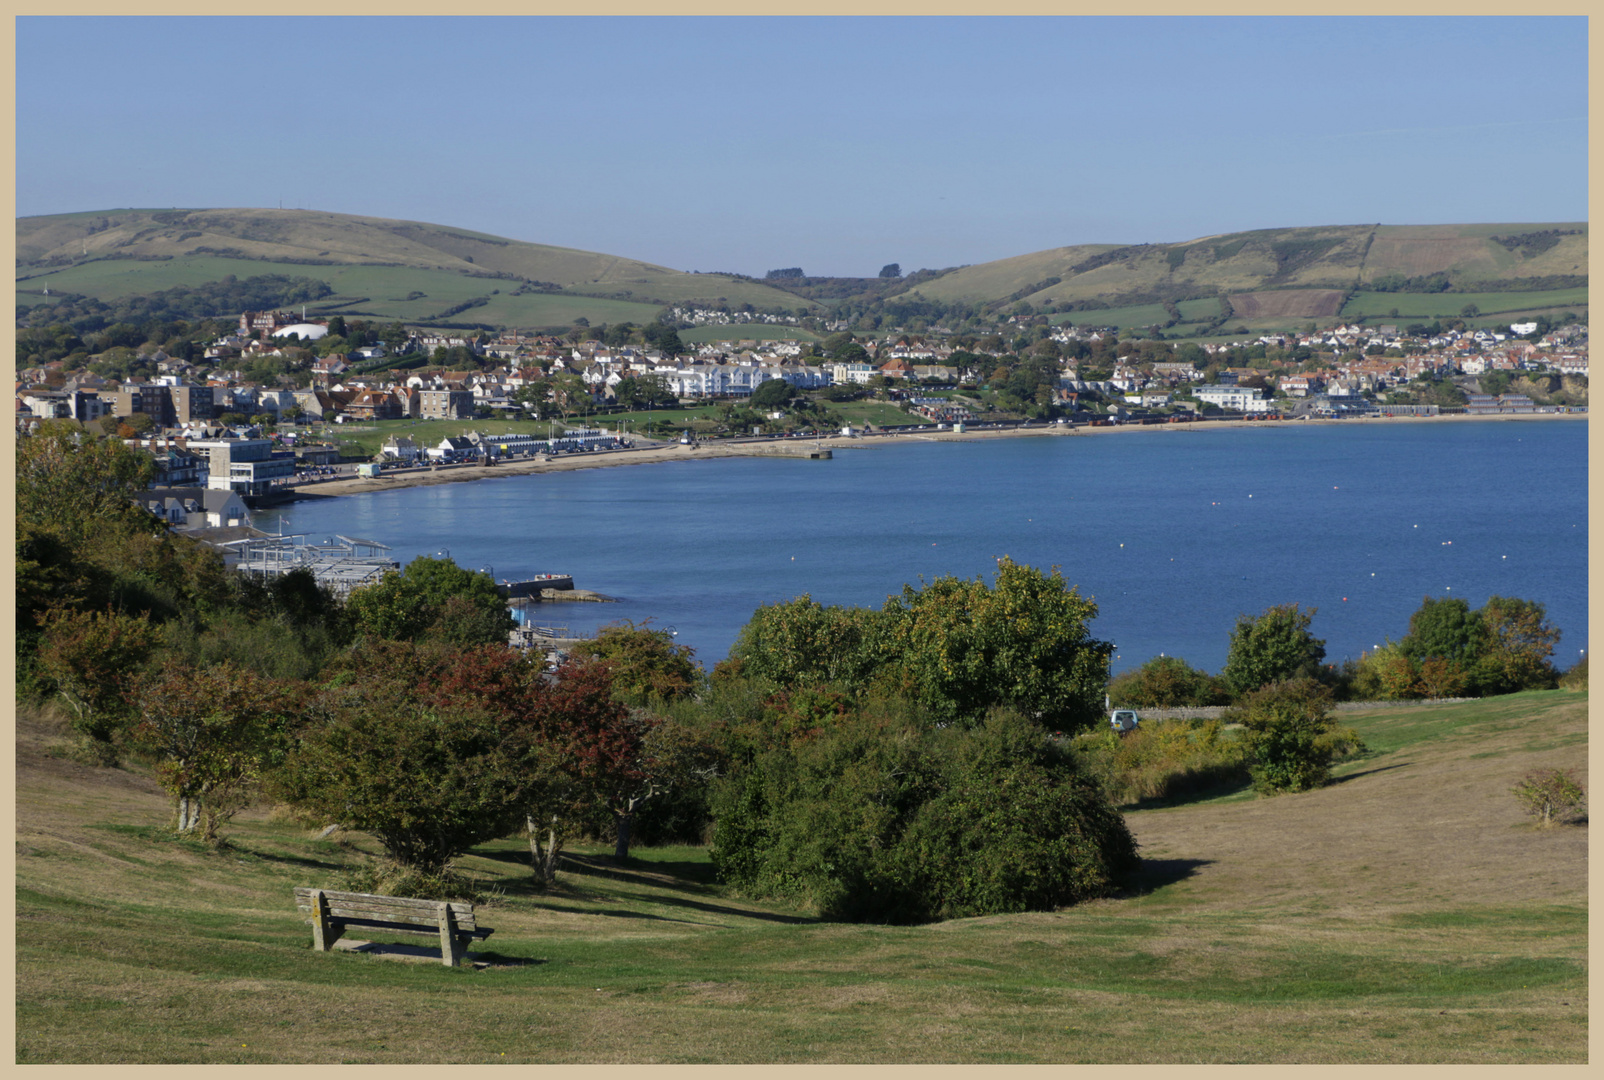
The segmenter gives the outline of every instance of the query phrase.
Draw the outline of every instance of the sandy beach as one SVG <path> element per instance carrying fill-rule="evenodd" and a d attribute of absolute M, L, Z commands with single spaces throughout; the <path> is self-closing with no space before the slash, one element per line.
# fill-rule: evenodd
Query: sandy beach
<path fill-rule="evenodd" d="M 850 436 L 834 435 L 817 438 L 755 439 L 709 441 L 696 446 L 641 440 L 631 449 L 558 456 L 549 460 L 519 459 L 490 466 L 468 464 L 395 470 L 376 478 L 341 478 L 307 483 L 281 498 L 286 501 L 383 491 L 406 487 L 471 481 L 504 476 L 677 461 L 741 457 L 806 457 L 816 450 L 854 449 L 919 442 L 967 442 L 1026 437 L 1078 438 L 1146 431 L 1170 435 L 1197 434 L 1250 427 L 1291 425 L 1507 422 L 1537 422 L 1557 420 L 1586 420 L 1586 415 L 1567 412 L 1471 416 L 1459 414 L 1433 417 L 1382 417 L 1287 421 L 1215 420 L 1177 424 L 1068 427 L 1052 424 L 961 431 L 890 430 Z"/>

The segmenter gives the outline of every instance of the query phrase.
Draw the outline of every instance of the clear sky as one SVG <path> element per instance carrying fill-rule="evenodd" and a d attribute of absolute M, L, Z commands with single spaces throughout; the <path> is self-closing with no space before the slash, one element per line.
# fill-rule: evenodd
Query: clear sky
<path fill-rule="evenodd" d="M 518 239 L 628 256 L 680 269 L 753 273 L 798 265 L 812 275 L 872 275 L 890 261 L 908 271 L 976 263 L 1069 244 L 1167 242 L 1245 229 L 1319 224 L 1578 221 L 1587 219 L 1587 31 L 1583 18 L 219 18 L 27 18 L 17 24 L 17 212 L 20 216 L 126 207 L 296 207 L 454 225 Z"/>

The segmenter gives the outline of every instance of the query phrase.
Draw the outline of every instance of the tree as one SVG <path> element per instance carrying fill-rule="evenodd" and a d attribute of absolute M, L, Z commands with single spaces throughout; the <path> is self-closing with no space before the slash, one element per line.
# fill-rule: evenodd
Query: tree
<path fill-rule="evenodd" d="M 677 788 L 711 779 L 717 772 L 717 753 L 709 742 L 680 723 L 636 709 L 629 712 L 621 725 L 625 736 L 617 751 L 589 779 L 599 804 L 612 814 L 615 831 L 614 859 L 627 860 L 636 815 L 647 803 Z"/>
<path fill-rule="evenodd" d="M 151 455 L 113 439 L 97 439 L 73 425 L 55 423 L 43 425 L 38 433 L 20 441 L 17 448 L 15 505 L 18 520 L 53 528 L 72 542 L 104 538 L 108 531 L 163 531 L 162 524 L 130 501 L 149 485 L 155 471 Z"/>
<path fill-rule="evenodd" d="M 1461 316 L 1467 319 L 1479 316 L 1480 312 L 1479 308 L 1475 303 L 1465 304 L 1461 311 Z"/>
<path fill-rule="evenodd" d="M 588 409 L 594 402 L 588 385 L 578 373 L 566 372 L 550 378 L 550 395 L 564 419 L 582 409 Z"/>
<path fill-rule="evenodd" d="M 748 400 L 754 408 L 770 409 L 782 407 L 789 401 L 795 391 L 785 379 L 768 379 L 761 383 Z"/>
<path fill-rule="evenodd" d="M 1562 817 L 1580 810 L 1585 806 L 1585 791 L 1576 780 L 1573 772 L 1549 768 L 1528 772 L 1512 790 L 1528 813 L 1539 818 L 1543 827 L 1549 826 L 1557 815 Z"/>
<path fill-rule="evenodd" d="M 477 844 L 505 835 L 516 826 L 532 776 L 514 747 L 507 745 L 503 725 L 480 709 L 434 708 L 414 702 L 376 702 L 335 690 L 315 706 L 324 721 L 307 728 L 271 781 L 272 791 L 309 818 L 371 833 L 394 861 L 427 874 L 440 874 L 454 858 Z"/>
<path fill-rule="evenodd" d="M 884 266 L 879 272 L 879 277 L 883 279 L 893 279 L 900 278 L 902 274 L 899 263 L 892 263 Z"/>
<path fill-rule="evenodd" d="M 1220 677 L 1233 694 L 1241 696 L 1270 683 L 1301 676 L 1314 677 L 1325 654 L 1324 641 L 1313 637 L 1307 630 L 1317 609 L 1301 611 L 1296 603 L 1272 606 L 1256 618 L 1241 614 L 1231 634 L 1229 653 Z"/>
<path fill-rule="evenodd" d="M 1161 656 L 1150 660 L 1137 669 L 1124 673 L 1110 682 L 1107 693 L 1111 700 L 1122 705 L 1157 708 L 1204 707 L 1225 704 L 1229 696 L 1220 681 L 1204 671 L 1191 668 L 1182 658 Z"/>
<path fill-rule="evenodd" d="M 602 628 L 594 638 L 579 643 L 570 651 L 573 657 L 602 664 L 608 669 L 614 694 L 625 704 L 643 706 L 655 699 L 669 701 L 690 695 L 699 683 L 700 669 L 693 660 L 693 650 L 675 643 L 671 631 L 625 620 Z"/>
<path fill-rule="evenodd" d="M 1224 718 L 1229 722 L 1240 722 L 1245 729 L 1247 750 L 1255 788 L 1262 794 L 1305 791 L 1329 782 L 1330 764 L 1339 753 L 1364 748 L 1355 733 L 1338 727 L 1330 713 L 1331 691 L 1311 678 L 1297 677 L 1264 685 L 1246 695 Z"/>
<path fill-rule="evenodd" d="M 494 582 L 487 573 L 467 571 L 448 558 L 418 556 L 402 572 L 388 571 L 379 581 L 353 590 L 345 605 L 357 633 L 374 638 L 411 641 L 426 637 L 460 646 L 504 642 L 514 623 Z"/>
<path fill-rule="evenodd" d="M 75 712 L 73 726 L 88 742 L 89 747 L 104 764 L 114 764 L 117 757 L 114 739 L 129 717 L 126 698 L 142 667 L 159 645 L 159 637 L 147 620 L 114 612 L 80 612 L 54 607 L 42 619 L 42 636 L 37 660 L 41 671 L 50 678 Z"/>
<path fill-rule="evenodd" d="M 178 660 L 170 660 L 138 690 L 139 724 L 132 730 L 135 741 L 160 756 L 156 772 L 164 789 L 173 797 L 178 833 L 199 830 L 204 841 L 216 841 L 218 827 L 249 803 L 254 787 L 286 722 L 286 690 L 227 662 L 207 668 L 194 668 Z"/>
<path fill-rule="evenodd" d="M 739 663 L 743 675 L 772 682 L 784 690 L 830 683 L 855 694 L 865 689 L 877 668 L 889 657 L 884 640 L 886 620 L 881 613 L 868 608 L 824 607 L 805 594 L 790 601 L 759 607 L 740 631 L 729 655 Z"/>
<path fill-rule="evenodd" d="M 1561 632 L 1547 624 L 1545 606 L 1539 603 L 1491 595 L 1480 612 L 1486 636 L 1486 646 L 1477 664 L 1477 681 L 1485 693 L 1505 693 L 1528 689 L 1552 688 L 1559 677 L 1549 661 Z"/>
<path fill-rule="evenodd" d="M 1086 624 L 1097 615 L 1097 605 L 1066 584 L 1056 568 L 1050 575 L 1002 557 L 992 588 L 979 578 L 969 581 L 944 576 L 917 590 L 908 586 L 887 601 L 888 645 L 916 697 L 949 722 L 976 723 L 993 706 L 1009 706 L 1055 731 L 1094 727 L 1099 719 L 1113 645 L 1090 637 Z"/>

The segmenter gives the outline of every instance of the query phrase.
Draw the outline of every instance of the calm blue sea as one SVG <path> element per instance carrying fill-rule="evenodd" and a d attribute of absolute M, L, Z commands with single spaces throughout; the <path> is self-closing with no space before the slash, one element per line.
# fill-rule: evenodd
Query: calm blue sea
<path fill-rule="evenodd" d="M 1536 422 L 1335 424 L 1201 431 L 1168 428 L 1073 437 L 909 444 L 837 450 L 833 461 L 716 459 L 497 478 L 294 504 L 258 517 L 260 527 L 321 536 L 340 532 L 389 544 L 400 561 L 445 551 L 460 564 L 514 580 L 539 572 L 573 573 L 577 586 L 620 598 L 621 604 L 550 604 L 540 620 L 584 631 L 622 617 L 672 628 L 707 667 L 723 657 L 755 607 L 806 593 L 823 603 L 878 606 L 904 585 L 945 575 L 990 577 L 998 556 L 1045 568 L 1056 567 L 1100 608 L 1092 633 L 1116 644 L 1116 673 L 1163 653 L 1218 672 L 1236 616 L 1290 601 L 1318 609 L 1312 627 L 1334 662 L 1401 635 L 1423 596 L 1464 598 L 1476 607 L 1495 594 L 1540 601 L 1563 636 L 1554 662 L 1568 668 L 1587 646 L 1587 496 L 1585 420 Z"/>

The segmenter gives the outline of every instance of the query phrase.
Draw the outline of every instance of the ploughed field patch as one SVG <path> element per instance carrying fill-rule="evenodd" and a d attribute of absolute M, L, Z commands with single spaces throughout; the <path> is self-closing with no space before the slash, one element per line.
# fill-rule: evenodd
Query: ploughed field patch
<path fill-rule="evenodd" d="M 1236 316 L 1245 319 L 1270 318 L 1322 318 L 1335 316 L 1340 310 L 1344 294 L 1341 290 L 1300 290 L 1275 290 L 1230 295 L 1229 299 Z"/>

